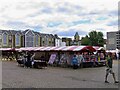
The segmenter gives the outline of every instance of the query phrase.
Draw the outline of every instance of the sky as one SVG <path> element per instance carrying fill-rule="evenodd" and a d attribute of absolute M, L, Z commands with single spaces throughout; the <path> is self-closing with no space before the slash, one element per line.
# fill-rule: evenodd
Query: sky
<path fill-rule="evenodd" d="M 23 30 L 30 29 L 41 33 L 56 34 L 61 37 L 69 37 L 73 38 L 73 37 L 77 31 L 79 33 L 80 37 L 82 37 L 86 35 L 90 32 L 94 30 L 103 32 L 104 36 L 105 39 L 106 37 L 106 32 L 113 31 L 117 31 L 118 29 L 118 4 L 119 0 L 0 0 L 0 29 L 5 30 Z"/>

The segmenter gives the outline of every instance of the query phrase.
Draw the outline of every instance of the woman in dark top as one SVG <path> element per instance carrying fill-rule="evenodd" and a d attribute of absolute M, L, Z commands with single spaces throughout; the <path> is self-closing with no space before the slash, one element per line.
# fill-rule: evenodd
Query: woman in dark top
<path fill-rule="evenodd" d="M 29 52 L 27 55 L 27 59 L 26 66 L 31 68 L 32 67 L 31 62 L 31 54 Z"/>
<path fill-rule="evenodd" d="M 112 69 L 113 59 L 112 58 L 112 54 L 110 53 L 108 53 L 108 55 L 106 59 L 106 66 L 107 66 L 105 79 L 105 83 L 109 83 L 107 80 L 107 78 L 109 74 L 109 73 L 113 75 L 113 78 L 115 83 L 119 83 L 120 82 L 116 81 L 115 74 Z"/>

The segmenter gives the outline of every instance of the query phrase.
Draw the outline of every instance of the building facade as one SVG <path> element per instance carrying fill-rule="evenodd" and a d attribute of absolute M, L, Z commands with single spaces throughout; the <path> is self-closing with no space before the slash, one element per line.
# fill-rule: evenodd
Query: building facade
<path fill-rule="evenodd" d="M 116 46 L 119 50 L 120 48 L 120 30 L 119 31 L 118 30 L 116 34 L 116 38 L 117 46 Z"/>
<path fill-rule="evenodd" d="M 1 46 L 5 48 L 10 47 L 8 48 L 19 47 L 21 46 L 20 41 L 21 43 L 20 39 L 21 41 L 20 34 L 19 33 L 21 32 L 16 32 L 12 30 L 11 31 L 9 30 L 2 30 L 2 34 L 1 38 L 2 36 L 1 43 L 2 41 L 1 45 L 2 44 Z"/>
<path fill-rule="evenodd" d="M 59 38 L 57 34 L 54 35 L 55 39 L 55 46 L 66 46 L 64 43 L 66 42 L 63 43 L 61 38 Z"/>
<path fill-rule="evenodd" d="M 62 42 L 65 42 L 66 44 L 66 46 L 71 46 L 72 40 L 71 38 L 62 38 Z"/>
<path fill-rule="evenodd" d="M 72 45 L 79 46 L 81 45 L 81 42 L 80 37 L 77 31 L 74 36 L 74 40 L 72 41 Z"/>
<path fill-rule="evenodd" d="M 24 31 L 7 30 L 0 30 L 1 34 L 0 32 L 0 46 L 4 48 L 13 48 L 28 47 L 32 47 L 47 46 L 55 46 L 55 39 L 54 35 L 50 34 L 45 34 L 33 31 L 33 30 L 28 29 Z"/>
<path fill-rule="evenodd" d="M 109 50 L 115 50 L 116 48 L 120 49 L 120 31 L 116 31 L 114 32 L 107 32 L 107 38 L 106 49 Z"/>
<path fill-rule="evenodd" d="M 58 37 L 57 34 L 53 35 L 54 34 L 48 34 L 36 32 L 30 29 L 28 29 L 24 31 L 20 30 L 22 31 L 10 30 L 0 30 L 1 34 L 0 35 L 0 46 L 4 48 L 13 48 L 28 47 L 32 47 L 47 46 L 70 46 L 74 45 L 78 46 L 81 45 L 80 38 L 77 31 L 75 34 L 74 39 L 73 41 L 72 38 L 66 38 L 66 37 L 61 39 L 61 38 Z"/>
<path fill-rule="evenodd" d="M 66 44 L 66 46 L 80 46 L 81 44 L 80 36 L 79 35 L 77 31 L 74 36 L 74 37 L 73 41 L 72 38 L 65 38 L 67 37 L 63 38 L 62 37 L 62 42 L 65 42 Z"/>

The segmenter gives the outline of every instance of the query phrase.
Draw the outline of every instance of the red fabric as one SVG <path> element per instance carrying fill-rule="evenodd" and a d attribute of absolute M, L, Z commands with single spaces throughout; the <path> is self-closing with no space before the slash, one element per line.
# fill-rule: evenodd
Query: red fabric
<path fill-rule="evenodd" d="M 86 51 L 95 52 L 97 50 L 91 46 L 85 46 L 85 47 L 80 50 L 82 51 Z"/>

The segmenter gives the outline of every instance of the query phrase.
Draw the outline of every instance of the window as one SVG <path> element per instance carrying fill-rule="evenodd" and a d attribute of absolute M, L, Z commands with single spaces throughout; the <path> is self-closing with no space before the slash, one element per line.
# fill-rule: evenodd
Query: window
<path fill-rule="evenodd" d="M 49 40 L 47 36 L 45 41 L 47 46 L 49 46 Z"/>
<path fill-rule="evenodd" d="M 49 41 L 49 45 L 51 45 L 51 41 Z"/>
<path fill-rule="evenodd" d="M 115 40 L 116 39 L 112 38 L 107 39 L 109 40 L 109 44 L 115 44 Z"/>
<path fill-rule="evenodd" d="M 43 36 L 42 41 L 44 41 L 45 40 Z"/>
<path fill-rule="evenodd" d="M 3 36 L 3 45 L 5 45 L 6 47 L 7 43 L 7 33 L 4 33 Z"/>
<path fill-rule="evenodd" d="M 45 42 L 45 40 L 43 36 L 42 38 L 42 46 L 44 46 Z"/>
<path fill-rule="evenodd" d="M 36 35 L 36 46 L 39 46 L 39 37 L 40 36 Z"/>
<path fill-rule="evenodd" d="M 31 32 L 33 31 L 29 31 L 25 36 L 25 47 L 34 47 L 34 33 Z"/>
<path fill-rule="evenodd" d="M 15 44 L 16 46 L 20 46 L 20 36 L 21 35 L 17 34 L 15 36 Z"/>

